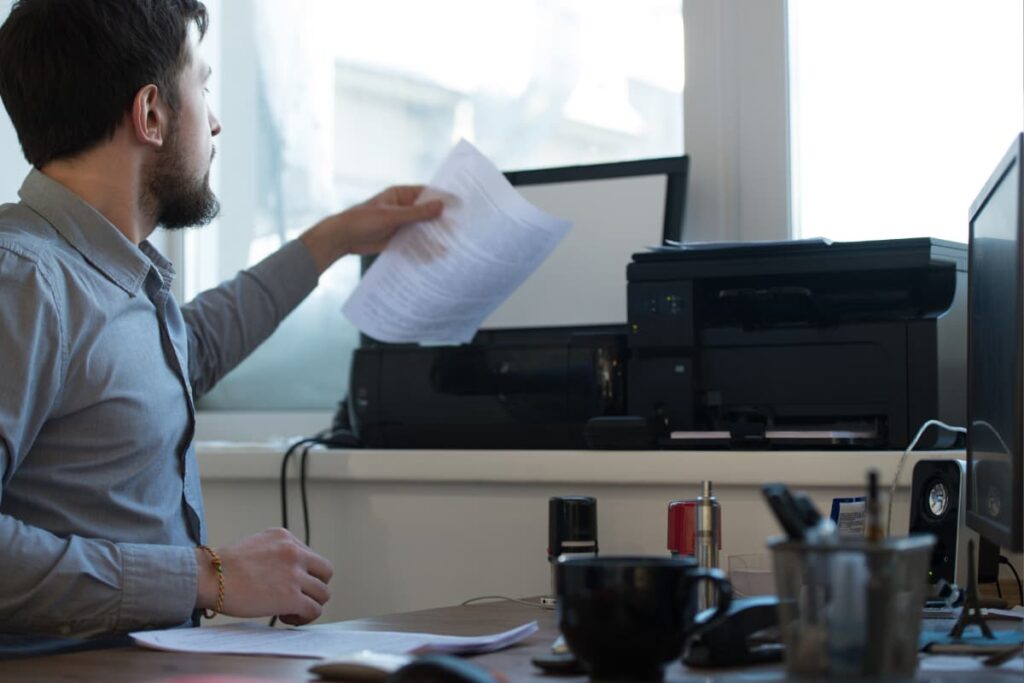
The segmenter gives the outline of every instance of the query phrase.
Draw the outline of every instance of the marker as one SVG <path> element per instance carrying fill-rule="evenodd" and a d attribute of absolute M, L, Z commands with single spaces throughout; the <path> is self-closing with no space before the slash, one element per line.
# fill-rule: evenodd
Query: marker
<path fill-rule="evenodd" d="M 865 537 L 868 542 L 878 542 L 884 540 L 885 534 L 881 521 L 880 503 L 878 493 L 878 471 L 872 468 L 868 473 L 868 491 L 865 512 Z"/>

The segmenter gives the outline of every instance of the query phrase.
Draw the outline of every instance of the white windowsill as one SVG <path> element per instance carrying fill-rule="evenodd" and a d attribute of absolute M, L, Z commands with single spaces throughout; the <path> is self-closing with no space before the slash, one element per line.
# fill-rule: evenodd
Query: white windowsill
<path fill-rule="evenodd" d="M 550 483 L 582 483 L 634 485 L 672 485 L 710 479 L 718 486 L 756 486 L 768 481 L 784 481 L 792 487 L 821 487 L 844 486 L 863 481 L 867 468 L 877 468 L 882 482 L 888 484 L 894 475 L 901 451 L 586 451 L 462 450 L 331 450 L 319 448 L 311 455 L 308 472 L 311 479 L 357 482 Z M 281 459 L 290 441 L 253 443 L 229 442 L 197 442 L 197 455 L 204 480 L 262 480 L 279 478 Z M 909 485 L 914 464 L 921 459 L 964 458 L 964 451 L 918 451 L 911 453 L 901 475 L 901 487 Z M 290 475 L 298 476 L 298 458 L 292 459 Z"/>

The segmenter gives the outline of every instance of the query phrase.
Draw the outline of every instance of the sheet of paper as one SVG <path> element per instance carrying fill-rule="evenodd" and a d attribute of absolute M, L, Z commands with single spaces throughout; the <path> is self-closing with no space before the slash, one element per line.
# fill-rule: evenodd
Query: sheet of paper
<path fill-rule="evenodd" d="M 969 672 L 999 674 L 1010 674 L 1005 680 L 1021 680 L 1018 676 L 1024 672 L 1024 659 L 1018 657 L 1007 662 L 998 667 L 988 667 L 983 664 L 985 657 L 980 657 L 960 655 L 922 655 L 919 660 L 919 670 L 926 673 L 937 672 Z M 981 680 L 990 680 L 988 677 Z M 971 680 L 967 678 L 963 680 Z"/>
<path fill-rule="evenodd" d="M 360 331 L 375 339 L 387 342 L 419 342 L 468 343 L 483 321 L 535 271 L 572 227 L 570 223 L 539 210 L 515 191 L 498 169 L 465 139 L 453 148 L 417 201 L 444 200 L 446 209 L 438 219 L 404 227 L 389 242 L 343 307 L 344 314 Z"/>
<path fill-rule="evenodd" d="M 503 649 L 535 633 L 539 629 L 535 621 L 501 633 L 472 637 L 464 637 L 417 633 L 341 630 L 329 624 L 313 627 L 287 629 L 270 627 L 260 623 L 246 622 L 198 628 L 181 628 L 152 631 L 142 631 L 129 634 L 139 646 L 160 650 L 195 653 L 287 656 L 317 658 L 336 657 L 365 650 L 388 654 L 403 654 L 426 649 L 463 654 L 475 654 Z"/>

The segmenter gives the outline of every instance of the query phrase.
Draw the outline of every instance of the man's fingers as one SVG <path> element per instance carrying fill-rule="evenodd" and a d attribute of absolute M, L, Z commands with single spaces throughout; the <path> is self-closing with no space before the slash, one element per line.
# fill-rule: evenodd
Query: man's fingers
<path fill-rule="evenodd" d="M 439 200 L 433 200 L 431 201 L 404 207 L 391 207 L 394 221 L 397 225 L 433 219 L 440 215 L 444 207 L 443 203 Z"/>
<path fill-rule="evenodd" d="M 376 204 L 398 205 L 405 206 L 413 204 L 425 188 L 423 185 L 399 185 L 395 186 L 390 186 L 369 199 L 367 203 Z"/>
<path fill-rule="evenodd" d="M 295 612 L 280 616 L 281 621 L 290 625 L 300 625 L 312 622 L 321 616 L 322 612 L 322 606 L 311 598 L 302 594 L 295 603 Z"/>
<path fill-rule="evenodd" d="M 394 198 L 399 205 L 409 205 L 413 204 L 425 188 L 421 185 L 404 185 L 400 186 L 394 186 L 392 189 Z"/>
<path fill-rule="evenodd" d="M 308 573 L 315 577 L 325 584 L 329 583 L 333 575 L 333 566 L 328 560 L 310 550 L 306 558 L 306 569 Z"/>
<path fill-rule="evenodd" d="M 307 596 L 315 600 L 318 604 L 323 605 L 330 600 L 330 593 L 329 589 L 325 583 L 311 575 L 307 575 L 301 582 L 301 590 Z"/>
<path fill-rule="evenodd" d="M 292 626 L 301 626 L 310 623 L 312 620 L 296 614 L 290 614 L 288 615 L 280 615 L 279 619 L 283 623 Z"/>

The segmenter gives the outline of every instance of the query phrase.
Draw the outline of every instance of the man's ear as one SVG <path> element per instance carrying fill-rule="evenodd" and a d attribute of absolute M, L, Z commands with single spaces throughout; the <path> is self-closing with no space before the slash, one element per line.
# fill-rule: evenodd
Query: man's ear
<path fill-rule="evenodd" d="M 163 146 L 171 120 L 169 107 L 155 84 L 149 84 L 140 89 L 134 98 L 129 116 L 129 122 L 136 138 L 139 143 L 159 148 Z"/>

